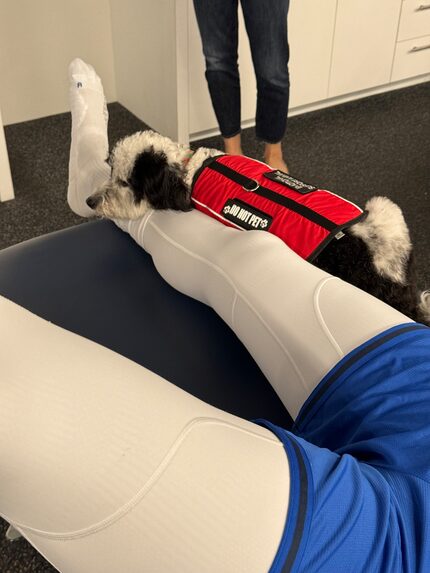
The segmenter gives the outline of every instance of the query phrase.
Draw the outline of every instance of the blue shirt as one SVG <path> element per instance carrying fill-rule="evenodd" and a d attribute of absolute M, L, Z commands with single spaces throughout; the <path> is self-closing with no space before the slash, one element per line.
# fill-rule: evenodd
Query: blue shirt
<path fill-rule="evenodd" d="M 291 433 L 264 420 L 256 421 L 270 429 L 283 441 L 290 467 L 290 503 L 284 534 L 270 573 L 397 573 L 430 573 L 430 329 L 420 324 L 410 323 L 392 328 L 361 345 L 338 363 L 319 384 L 303 406 Z"/>

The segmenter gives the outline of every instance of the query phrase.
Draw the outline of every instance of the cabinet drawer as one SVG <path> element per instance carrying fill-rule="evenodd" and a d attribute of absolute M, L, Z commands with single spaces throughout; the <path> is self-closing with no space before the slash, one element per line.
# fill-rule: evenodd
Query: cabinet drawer
<path fill-rule="evenodd" d="M 396 81 L 423 74 L 430 73 L 430 35 L 416 39 L 404 41 L 397 44 L 393 68 L 391 81 Z"/>
<path fill-rule="evenodd" d="M 430 34 L 430 0 L 403 0 L 398 37 L 398 41 L 401 41 Z"/>

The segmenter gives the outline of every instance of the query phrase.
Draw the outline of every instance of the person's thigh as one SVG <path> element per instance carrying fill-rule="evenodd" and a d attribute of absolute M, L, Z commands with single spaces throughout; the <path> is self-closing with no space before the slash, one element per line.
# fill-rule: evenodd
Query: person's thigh
<path fill-rule="evenodd" d="M 289 502 L 289 464 L 283 445 L 269 430 L 215 408 L 195 398 L 146 369 L 107 349 L 43 320 L 0 296 L 0 515 L 15 527 L 59 570 L 78 573 L 157 572 L 211 573 L 215 571 L 259 573 L 270 569 L 284 531 Z"/>
<path fill-rule="evenodd" d="M 236 62 L 237 58 L 238 36 L 238 0 L 194 0 L 194 7 L 203 46 L 203 51 L 208 63 L 211 64 L 222 58 L 229 58 Z"/>
<path fill-rule="evenodd" d="M 276 85 L 287 86 L 289 81 L 288 70 L 289 51 L 287 25 L 287 20 L 289 5 L 289 0 L 272 0 L 268 2 L 261 2 L 261 0 L 241 0 L 242 7 L 247 33 L 249 38 L 253 61 L 257 79 L 261 78 L 270 81 Z"/>

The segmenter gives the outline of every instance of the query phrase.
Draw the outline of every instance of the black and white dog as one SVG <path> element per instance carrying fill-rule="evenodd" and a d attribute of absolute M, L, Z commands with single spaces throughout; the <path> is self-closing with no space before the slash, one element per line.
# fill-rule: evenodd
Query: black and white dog
<path fill-rule="evenodd" d="M 318 267 L 372 294 L 414 320 L 430 325 L 430 291 L 419 292 L 416 284 L 412 246 L 408 228 L 399 207 L 386 197 L 373 197 L 366 204 L 367 218 L 349 227 L 340 240 L 334 240 L 311 261 Z M 97 215 L 113 219 L 133 219 L 141 217 L 150 209 L 169 209 L 187 211 L 192 209 L 191 188 L 194 176 L 208 158 L 224 154 L 214 149 L 200 148 L 193 153 L 190 148 L 150 130 L 131 135 L 118 142 L 112 152 L 110 160 L 112 168 L 111 178 L 107 184 L 97 190 L 87 199 L 87 203 Z"/>

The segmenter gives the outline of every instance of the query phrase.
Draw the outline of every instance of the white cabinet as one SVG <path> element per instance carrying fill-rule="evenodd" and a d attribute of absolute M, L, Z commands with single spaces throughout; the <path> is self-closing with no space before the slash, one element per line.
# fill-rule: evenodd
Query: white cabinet
<path fill-rule="evenodd" d="M 382 85 L 390 82 L 391 72 L 402 0 L 338 0 L 337 14 L 332 57 L 332 69 L 329 90 L 329 98 L 355 92 Z"/>
<path fill-rule="evenodd" d="M 398 41 L 406 40 L 428 35 L 430 34 L 430 0 L 403 0 L 401 17 L 400 21 L 398 37 Z"/>
<path fill-rule="evenodd" d="M 399 81 L 411 77 L 430 73 L 430 0 L 404 0 L 402 4 L 402 10 L 400 20 L 398 36 L 392 72 L 391 81 Z"/>
<path fill-rule="evenodd" d="M 399 81 L 414 76 L 430 73 L 430 35 L 416 39 L 403 41 L 397 44 L 392 75 L 392 81 Z"/>
<path fill-rule="evenodd" d="M 290 107 L 297 107 L 328 98 L 328 88 L 332 46 L 336 15 L 337 0 L 291 0 L 288 21 L 288 30 L 290 49 L 290 81 L 291 85 L 290 98 Z"/>

